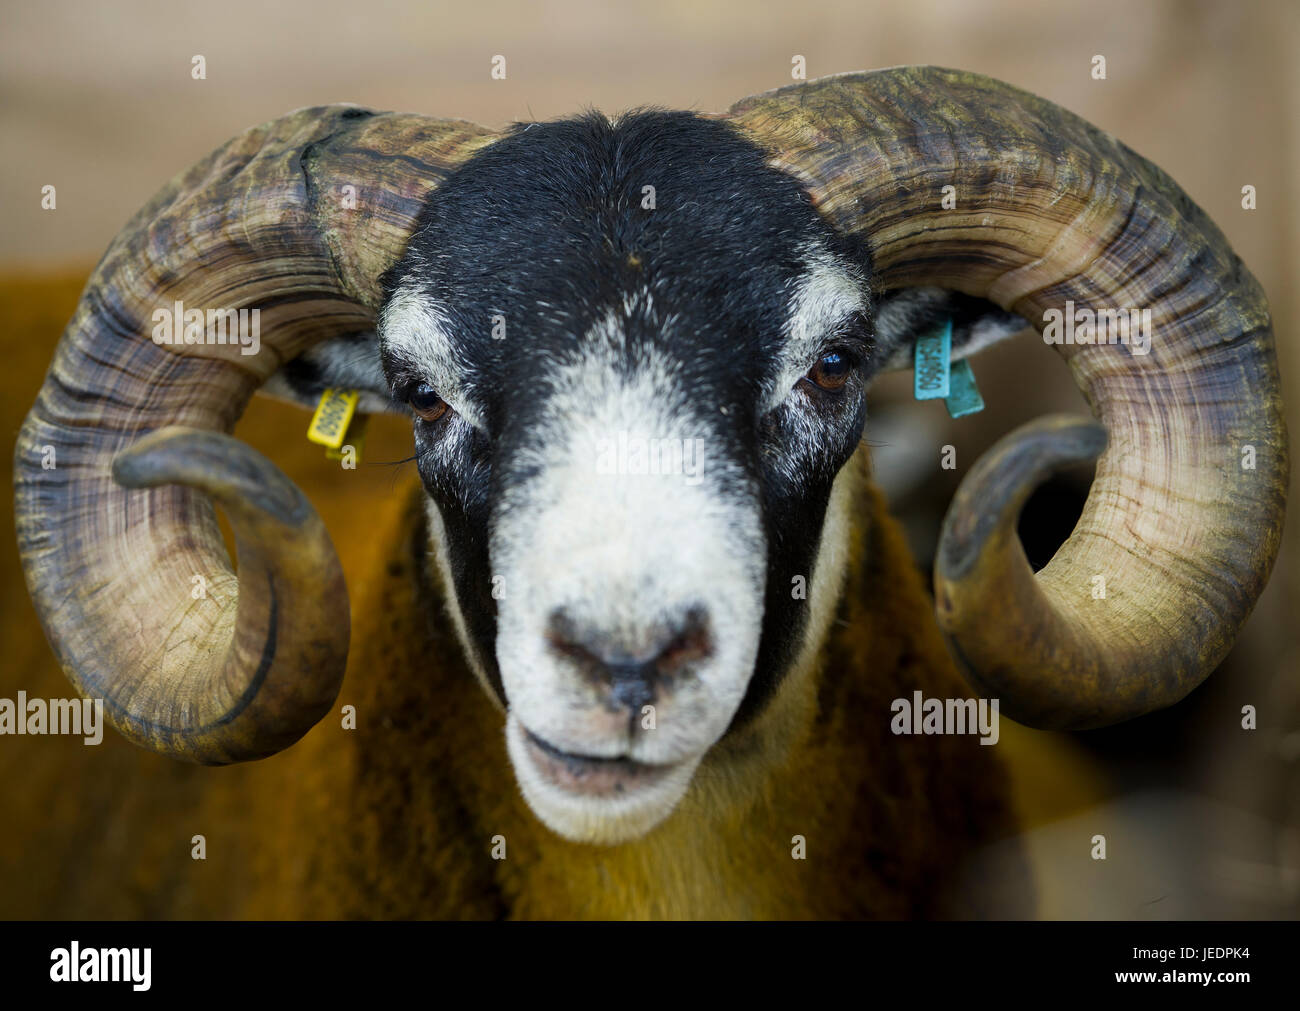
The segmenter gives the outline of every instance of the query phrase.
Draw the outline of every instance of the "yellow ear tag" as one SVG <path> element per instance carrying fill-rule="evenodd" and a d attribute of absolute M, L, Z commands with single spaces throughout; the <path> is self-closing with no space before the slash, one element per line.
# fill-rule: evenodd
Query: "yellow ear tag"
<path fill-rule="evenodd" d="M 342 390 L 330 388 L 323 392 L 313 415 L 307 434 L 309 441 L 325 446 L 327 458 L 337 460 L 344 459 L 344 446 L 351 446 L 358 461 L 362 450 L 368 417 L 357 412 L 359 392 L 355 390 Z"/>
<path fill-rule="evenodd" d="M 325 452 L 326 458 L 332 460 L 346 460 L 349 446 L 353 452 L 350 461 L 354 464 L 360 462 L 365 443 L 365 439 L 369 416 L 365 414 L 356 414 L 346 433 L 343 445 L 339 448 L 327 448 Z"/>

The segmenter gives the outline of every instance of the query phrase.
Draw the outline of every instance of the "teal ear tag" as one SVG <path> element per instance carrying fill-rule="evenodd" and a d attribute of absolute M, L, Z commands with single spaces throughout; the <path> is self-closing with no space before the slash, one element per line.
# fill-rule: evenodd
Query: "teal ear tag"
<path fill-rule="evenodd" d="M 952 323 L 949 318 L 937 334 L 921 337 L 915 342 L 914 363 L 914 396 L 918 400 L 947 398 L 950 393 L 950 370 Z"/>
<path fill-rule="evenodd" d="M 968 360 L 962 359 L 951 366 L 950 392 L 945 401 L 950 416 L 955 419 L 983 410 L 985 405 L 977 387 L 973 373 Z"/>

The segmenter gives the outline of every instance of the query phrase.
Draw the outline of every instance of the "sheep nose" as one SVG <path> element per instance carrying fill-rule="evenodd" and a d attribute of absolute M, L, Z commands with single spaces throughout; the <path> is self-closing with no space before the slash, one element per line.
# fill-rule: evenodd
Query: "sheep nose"
<path fill-rule="evenodd" d="M 713 655 L 713 643 L 707 611 L 699 605 L 681 609 L 675 616 L 654 623 L 631 634 L 613 632 L 589 621 L 576 620 L 563 608 L 554 609 L 548 620 L 547 638 L 551 651 L 569 659 L 583 675 L 607 693 L 612 703 L 636 713 L 671 690 L 676 679 L 687 675 L 698 662 Z"/>

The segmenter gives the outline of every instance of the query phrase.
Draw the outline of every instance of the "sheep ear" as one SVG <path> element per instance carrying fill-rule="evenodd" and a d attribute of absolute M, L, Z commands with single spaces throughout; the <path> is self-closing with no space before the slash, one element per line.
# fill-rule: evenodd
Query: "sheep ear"
<path fill-rule="evenodd" d="M 259 392 L 280 399 L 287 400 L 309 409 L 314 409 L 324 391 L 330 388 L 356 390 L 362 393 L 357 407 L 362 413 L 403 412 L 404 406 L 394 401 L 380 362 L 378 338 L 374 331 L 326 340 L 316 344 L 280 368 Z"/>
<path fill-rule="evenodd" d="M 880 371 L 912 368 L 914 343 L 918 338 L 932 332 L 948 319 L 952 319 L 952 356 L 954 360 L 964 358 L 1030 327 L 1026 320 L 985 300 L 939 287 L 917 287 L 884 292 L 877 297 L 875 316 L 877 351 Z"/>

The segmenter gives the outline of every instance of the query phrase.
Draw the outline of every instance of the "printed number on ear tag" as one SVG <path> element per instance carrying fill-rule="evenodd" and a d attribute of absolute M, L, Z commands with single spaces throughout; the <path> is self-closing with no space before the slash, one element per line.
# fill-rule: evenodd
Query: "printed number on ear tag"
<path fill-rule="evenodd" d="M 338 448 L 326 448 L 325 455 L 327 459 L 336 461 L 349 459 L 346 452 L 349 446 L 352 450 L 351 462 L 355 464 L 360 462 L 365 443 L 366 431 L 370 415 L 362 414 L 357 414 L 347 429 L 342 445 Z"/>
<path fill-rule="evenodd" d="M 949 318 L 937 332 L 920 338 L 915 342 L 914 373 L 914 395 L 917 400 L 939 399 L 948 397 L 950 390 L 950 370 L 952 323 Z"/>
<path fill-rule="evenodd" d="M 368 419 L 366 415 L 358 414 L 359 391 L 353 390 L 343 390 L 330 388 L 323 392 L 313 415 L 307 434 L 309 441 L 325 446 L 327 458 L 337 460 L 343 458 L 342 446 L 351 445 L 355 452 L 355 458 L 359 460 Z"/>
<path fill-rule="evenodd" d="M 934 333 L 918 339 L 915 345 L 914 372 L 914 392 L 917 400 L 944 399 L 949 414 L 954 419 L 981 411 L 985 405 L 979 391 L 969 362 L 965 359 L 952 363 L 951 355 L 952 322 L 950 318 Z"/>

